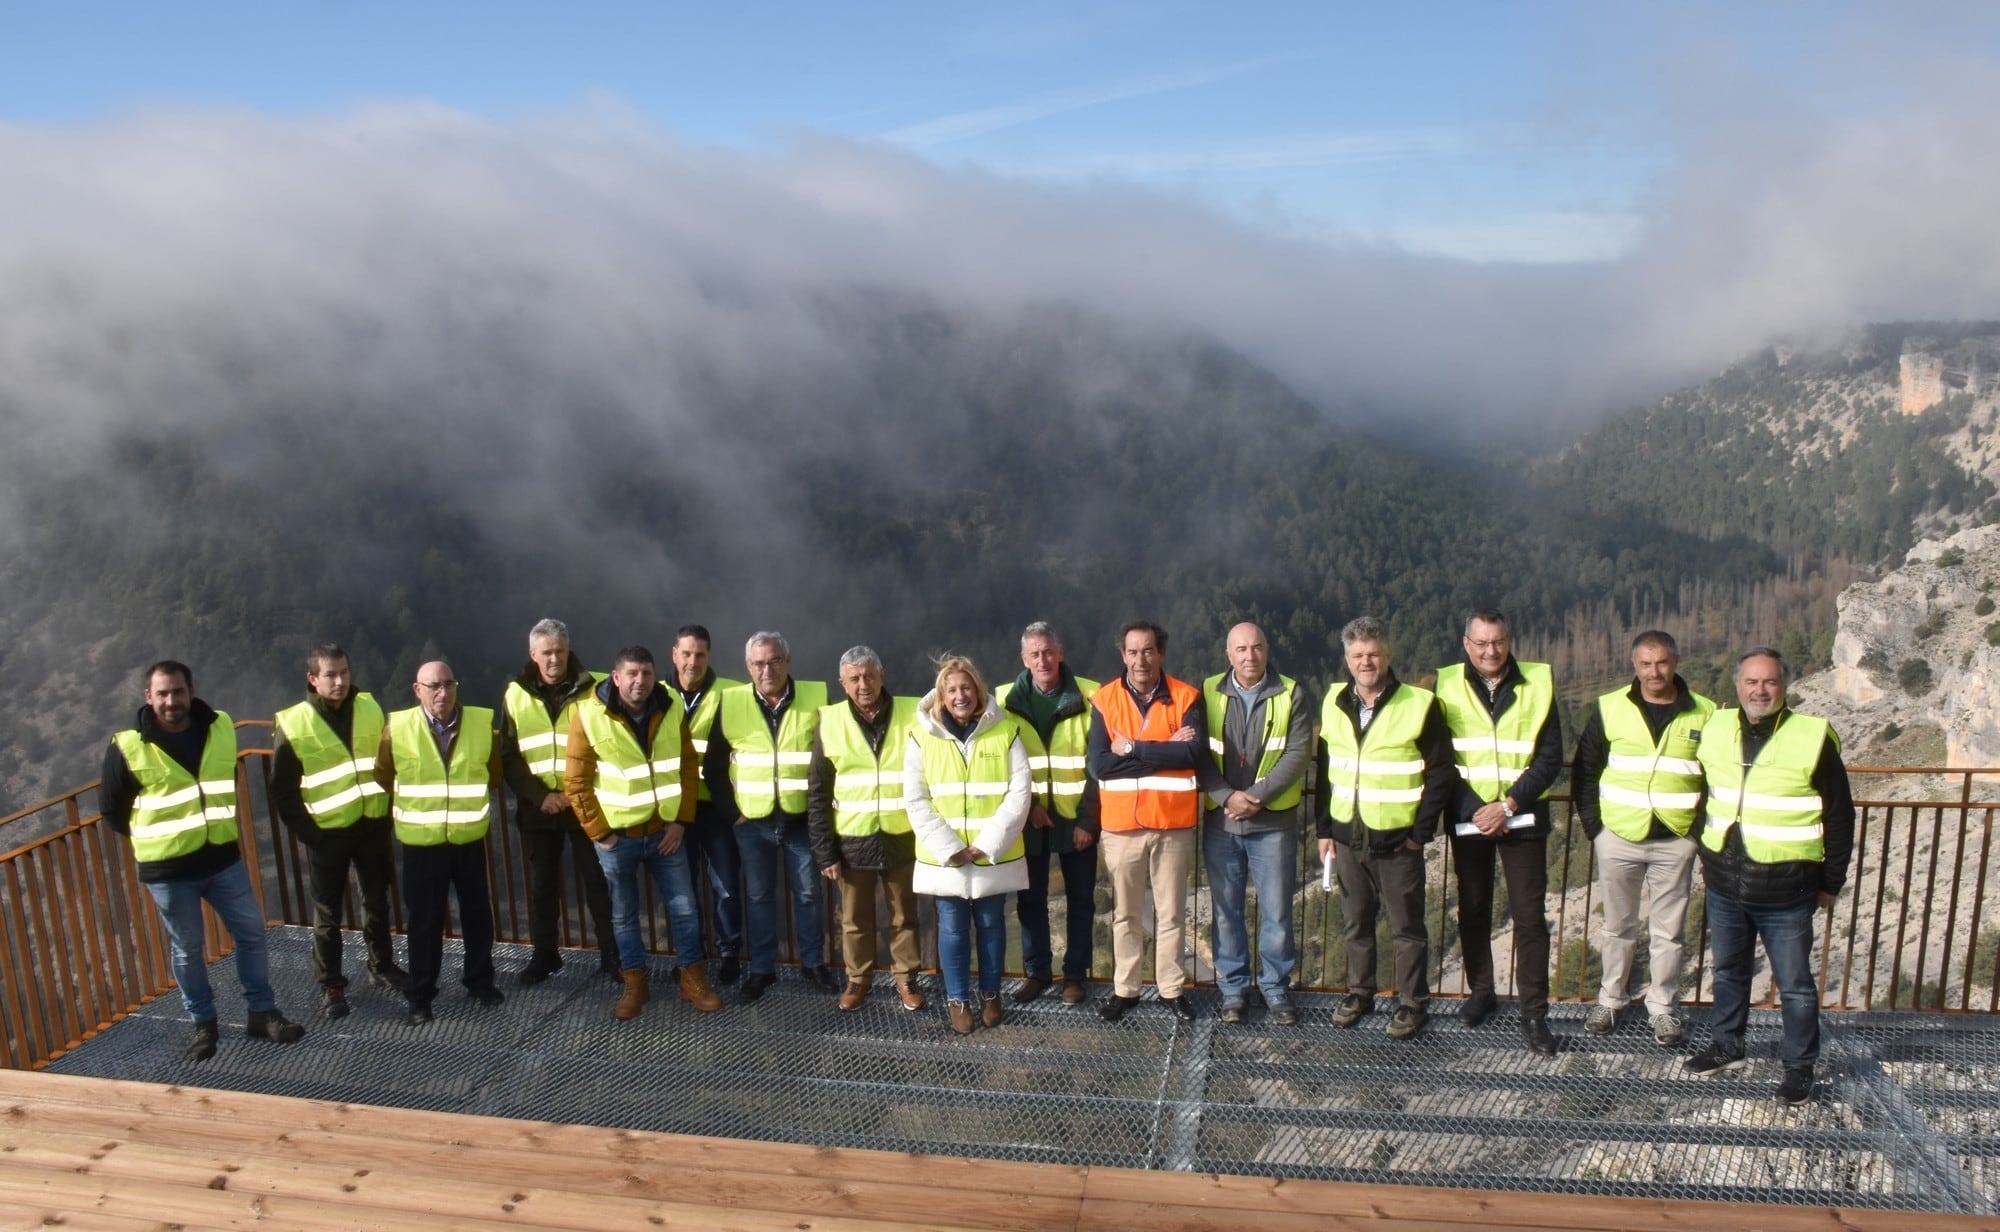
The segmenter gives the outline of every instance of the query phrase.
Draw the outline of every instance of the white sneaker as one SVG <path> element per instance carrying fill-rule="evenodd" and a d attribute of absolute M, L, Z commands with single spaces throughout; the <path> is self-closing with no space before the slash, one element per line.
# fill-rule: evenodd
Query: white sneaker
<path fill-rule="evenodd" d="M 1682 1039 L 1682 1029 L 1679 1021 L 1671 1012 L 1652 1015 L 1650 1023 L 1656 1043 L 1662 1046 L 1671 1047 L 1678 1045 Z"/>
<path fill-rule="evenodd" d="M 1614 1031 L 1618 1013 L 1617 1008 L 1600 1004 L 1594 1007 L 1587 1016 L 1584 1025 L 1586 1032 L 1598 1035 L 1608 1035 Z"/>

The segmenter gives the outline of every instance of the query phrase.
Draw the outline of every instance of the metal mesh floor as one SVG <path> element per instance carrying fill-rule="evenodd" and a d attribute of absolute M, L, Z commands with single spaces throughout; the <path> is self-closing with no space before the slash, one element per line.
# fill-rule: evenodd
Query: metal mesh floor
<path fill-rule="evenodd" d="M 1414 1042 L 1383 1037 L 1389 1001 L 1350 1031 L 1331 1024 L 1332 996 L 1300 994 L 1301 1026 L 1271 1027 L 1256 1008 L 1243 1026 L 1215 1023 L 1213 990 L 1194 990 L 1203 1018 L 1184 1026 L 1149 998 L 1117 1025 L 1101 1023 L 1092 1004 L 1069 1007 L 1053 996 L 1008 1011 L 1006 1024 L 959 1039 L 944 1026 L 939 985 L 927 977 L 934 1008 L 907 1014 L 886 984 L 853 1014 L 787 972 L 762 1000 L 703 1016 L 681 1002 L 655 962 L 655 1000 L 635 1022 L 610 1017 L 617 986 L 598 974 L 595 952 L 573 953 L 565 970 L 531 990 L 514 985 L 524 947 L 496 947 L 507 1004 L 487 1010 L 447 985 L 429 1027 L 407 1026 L 396 994 L 353 985 L 353 1014 L 335 1023 L 310 1016 L 310 930 L 283 926 L 268 934 L 281 1005 L 308 1026 L 305 1040 L 287 1047 L 243 1038 L 244 1007 L 227 959 L 214 969 L 224 1040 L 216 1059 L 196 1066 L 178 1059 L 188 1032 L 177 994 L 154 1001 L 52 1064 L 50 1071 L 445 1111 L 810 1144 L 1264 1176 L 2000 1214 L 2000 1020 L 1901 1013 L 1824 1015 L 1819 1098 L 1798 1110 L 1777 1105 L 1776 1013 L 1753 1012 L 1750 1067 L 1720 1078 L 1687 1077 L 1678 1063 L 1706 1042 L 1705 1011 L 1696 1011 L 1679 1049 L 1657 1047 L 1638 1012 L 1607 1037 L 1582 1032 L 1583 1006 L 1555 1005 L 1550 1018 L 1563 1050 L 1551 1060 L 1527 1053 L 1506 1008 L 1476 1032 L 1459 1027 L 1448 1002 Z M 457 943 L 447 942 L 446 980 L 457 970 Z"/>

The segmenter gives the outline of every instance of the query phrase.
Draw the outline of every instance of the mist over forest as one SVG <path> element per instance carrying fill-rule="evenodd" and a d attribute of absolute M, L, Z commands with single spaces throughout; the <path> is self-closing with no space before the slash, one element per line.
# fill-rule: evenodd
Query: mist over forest
<path fill-rule="evenodd" d="M 1906 131 L 1818 131 L 1753 160 L 1742 145 L 1695 150 L 1627 257 L 1567 267 L 1484 265 L 1284 237 L 1115 183 L 1053 188 L 808 134 L 769 154 L 691 146 L 608 103 L 573 114 L 505 124 L 420 105 L 378 105 L 306 120 L 170 109 L 92 125 L 0 126 L 9 186 L 0 216 L 0 690 L 5 694 L 0 809 L 92 775 L 101 736 L 130 718 L 146 661 L 188 658 L 202 695 L 242 717 L 265 716 L 300 690 L 304 649 L 327 637 L 349 645 L 361 684 L 402 705 L 415 663 L 447 654 L 475 702 L 494 703 L 536 618 L 566 618 L 587 662 L 635 640 L 662 650 L 682 621 L 708 624 L 725 671 L 748 632 L 774 627 L 792 638 L 799 674 L 825 677 L 848 644 L 876 644 L 899 690 L 920 691 L 929 653 L 963 649 L 1002 675 L 1023 622 L 1055 619 L 1083 670 L 1115 671 L 1109 633 L 1124 619 L 1150 615 L 1174 631 L 1170 671 L 1213 671 L 1226 624 L 1249 615 L 1267 624 L 1280 670 L 1325 674 L 1339 623 L 1366 610 L 1391 619 L 1406 663 L 1435 667 L 1467 607 L 1498 602 L 1528 628 L 1557 628 L 1575 604 L 1667 595 L 1688 578 L 1755 579 L 1783 569 L 1765 544 L 1587 513 L 1510 468 L 1623 408 L 1709 374 L 1775 336 L 1835 336 L 1885 316 L 1995 316 L 1991 172 L 1970 120 L 1947 106 L 1912 111 Z"/>

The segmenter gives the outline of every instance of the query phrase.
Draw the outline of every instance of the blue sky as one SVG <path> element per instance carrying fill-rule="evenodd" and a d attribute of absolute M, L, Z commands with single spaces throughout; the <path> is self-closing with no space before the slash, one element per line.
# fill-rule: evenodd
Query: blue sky
<path fill-rule="evenodd" d="M 1991 52 L 1994 25 L 1975 5 L 1880 9 L 1829 3 L 1640 6 L 1626 3 L 1252 4 L 1106 2 L 1055 4 L 411 4 L 378 2 L 106 4 L 81 2 L 0 7 L 0 122 L 82 123 L 160 106 L 199 105 L 308 116 L 380 101 L 425 101 L 504 120 L 587 106 L 628 105 L 688 141 L 752 149 L 783 148 L 805 130 L 897 146 L 938 164 L 1060 182 L 1128 182 L 1193 199 L 1288 234 L 1324 235 L 1479 258 L 1566 260 L 1619 254 L 1678 156 L 1680 135 L 1717 78 L 1733 93 L 1752 83 L 1811 113 L 1868 112 L 1868 73 L 1840 76 L 1884 25 L 1937 25 L 1936 42 Z"/>

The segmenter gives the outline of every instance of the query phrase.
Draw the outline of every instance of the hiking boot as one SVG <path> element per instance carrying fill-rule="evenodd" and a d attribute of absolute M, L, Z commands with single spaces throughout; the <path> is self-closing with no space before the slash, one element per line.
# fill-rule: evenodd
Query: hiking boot
<path fill-rule="evenodd" d="M 219 1040 L 219 1029 L 216 1019 L 200 1020 L 194 1024 L 194 1032 L 184 1052 L 184 1060 L 191 1062 L 199 1062 L 209 1060 L 215 1056 Z"/>
<path fill-rule="evenodd" d="M 1615 1030 L 1618 1014 L 1617 1008 L 1600 1004 L 1592 1008 L 1584 1021 L 1584 1029 L 1591 1034 L 1600 1035 L 1609 1035 Z"/>
<path fill-rule="evenodd" d="M 1373 1010 L 1373 997 L 1365 994 L 1350 992 L 1344 996 L 1332 1015 L 1334 1023 L 1339 1027 L 1348 1028 L 1352 1027 Z"/>
<path fill-rule="evenodd" d="M 907 1011 L 921 1011 L 926 1006 L 926 998 L 915 976 L 896 980 L 896 985 L 901 1005 Z"/>
<path fill-rule="evenodd" d="M 1402 1040 L 1411 1038 L 1418 1034 L 1427 1023 L 1428 1015 L 1426 1008 L 1404 1005 L 1398 1005 L 1386 1029 L 1387 1038 Z"/>
<path fill-rule="evenodd" d="M 1299 1021 L 1299 1013 L 1295 1006 L 1288 1001 L 1280 1001 L 1269 1005 L 1267 1019 L 1271 1024 L 1281 1026 L 1296 1026 Z"/>
<path fill-rule="evenodd" d="M 344 985 L 328 983 L 322 986 L 320 1001 L 320 1011 L 323 1017 L 332 1020 L 346 1017 L 351 1012 L 351 1007 L 344 994 Z"/>
<path fill-rule="evenodd" d="M 722 1000 L 709 983 L 705 967 L 698 963 L 681 967 L 678 978 L 681 998 L 702 1012 L 718 1012 L 722 1005 Z"/>
<path fill-rule="evenodd" d="M 839 998 L 837 1008 L 843 1011 L 854 1011 L 860 1009 L 870 992 L 870 984 L 862 982 L 849 982 Z"/>
<path fill-rule="evenodd" d="M 647 968 L 639 967 L 622 971 L 623 988 L 621 996 L 614 1006 L 614 1019 L 629 1020 L 638 1016 L 650 999 Z"/>
<path fill-rule="evenodd" d="M 266 1039 L 278 1043 L 292 1043 L 304 1037 L 304 1027 L 285 1018 L 281 1011 L 274 1009 L 250 1012 L 246 1032 L 249 1037 Z"/>
<path fill-rule="evenodd" d="M 1678 1019 L 1670 1013 L 1664 1013 L 1651 1016 L 1650 1025 L 1656 1043 L 1662 1046 L 1671 1047 L 1678 1045 L 1682 1039 L 1682 1028 Z"/>
<path fill-rule="evenodd" d="M 1018 1004 L 1028 1004 L 1035 1000 L 1050 987 L 1051 980 L 1043 977 L 1028 976 L 1013 994 L 1013 1000 Z"/>
<path fill-rule="evenodd" d="M 1687 1073 L 1706 1076 L 1743 1068 L 1749 1063 L 1741 1053 L 1731 1051 L 1719 1042 L 1711 1042 L 1707 1047 L 1684 1061 L 1682 1069 Z"/>

